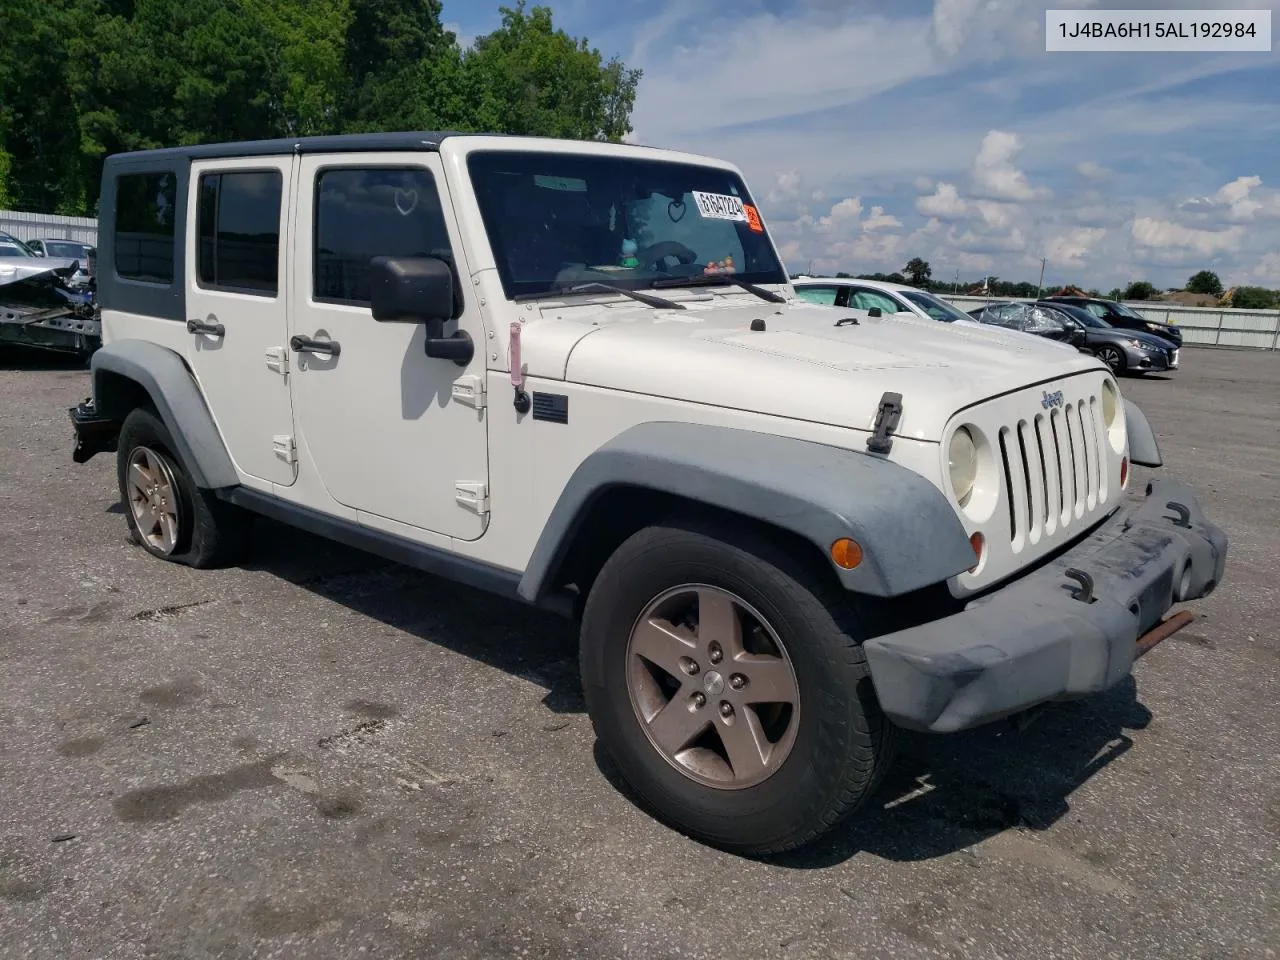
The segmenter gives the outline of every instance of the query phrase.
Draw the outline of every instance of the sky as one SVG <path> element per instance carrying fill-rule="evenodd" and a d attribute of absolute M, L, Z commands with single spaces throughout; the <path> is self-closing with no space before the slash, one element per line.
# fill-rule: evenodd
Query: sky
<path fill-rule="evenodd" d="M 739 166 L 791 271 L 893 272 L 917 255 L 930 262 L 935 281 L 974 280 L 986 275 L 1037 282 L 1043 264 L 1045 286 L 1069 283 L 1106 290 L 1143 278 L 1162 288 L 1180 287 L 1199 269 L 1214 269 L 1226 285 L 1280 286 L 1280 48 L 1268 53 L 1046 53 L 1045 8 L 1270 9 L 1280 32 L 1280 0 L 1163 2 L 1063 0 L 1050 4 L 1005 0 L 543 0 L 560 28 L 642 71 L 629 141 L 725 158 Z M 445 0 L 443 18 L 464 44 L 500 24 L 497 1 Z"/>

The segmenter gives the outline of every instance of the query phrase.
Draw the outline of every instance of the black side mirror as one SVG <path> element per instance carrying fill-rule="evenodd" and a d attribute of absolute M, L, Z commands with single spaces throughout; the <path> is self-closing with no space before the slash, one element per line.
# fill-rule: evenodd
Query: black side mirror
<path fill-rule="evenodd" d="M 882 316 L 882 309 L 878 307 L 871 307 L 868 311 L 869 316 L 873 318 L 878 318 Z"/>
<path fill-rule="evenodd" d="M 443 335 L 443 325 L 456 317 L 461 301 L 457 294 L 457 284 L 452 267 L 443 260 L 433 257 L 398 257 L 378 256 L 370 261 L 369 283 L 372 315 L 376 321 L 422 323 L 426 325 L 425 353 L 428 357 L 451 360 L 464 366 L 473 358 L 474 346 L 469 335 L 461 329 L 448 338 Z"/>

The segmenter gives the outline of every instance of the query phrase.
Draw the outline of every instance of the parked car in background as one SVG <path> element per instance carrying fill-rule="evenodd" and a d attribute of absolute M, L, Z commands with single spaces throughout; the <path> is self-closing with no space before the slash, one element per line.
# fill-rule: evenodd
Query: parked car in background
<path fill-rule="evenodd" d="M 814 303 L 861 310 L 880 309 L 883 314 L 906 312 L 922 318 L 969 326 L 975 325 L 973 319 L 951 304 L 927 292 L 911 286 L 850 278 L 831 278 L 800 276 L 791 279 L 798 296 Z"/>
<path fill-rule="evenodd" d="M 1052 296 L 1042 298 L 1041 303 L 1063 304 L 1084 309 L 1096 317 L 1105 321 L 1110 327 L 1138 331 L 1158 336 L 1180 347 L 1183 341 L 1182 333 L 1175 325 L 1149 320 L 1121 302 L 1097 298 L 1066 296 Z"/>
<path fill-rule="evenodd" d="M 1117 375 L 1128 372 L 1137 373 L 1166 371 L 1178 369 L 1180 348 L 1162 337 L 1143 331 L 1116 328 L 1087 309 L 1055 301 L 1053 307 L 1067 314 L 1084 329 L 1086 343 L 1080 348 L 1097 356 Z"/>
<path fill-rule="evenodd" d="M 1003 327 L 1061 342 L 1080 349 L 1086 345 L 1085 329 L 1069 315 L 1051 305 L 1013 301 L 990 303 L 969 311 L 969 316 L 980 323 Z"/>
<path fill-rule="evenodd" d="M 73 285 L 85 285 L 92 279 L 96 257 L 96 247 L 80 241 L 57 238 L 39 238 L 25 242 L 27 247 L 37 256 L 61 259 L 71 259 L 78 262 L 79 268 L 73 280 Z"/>

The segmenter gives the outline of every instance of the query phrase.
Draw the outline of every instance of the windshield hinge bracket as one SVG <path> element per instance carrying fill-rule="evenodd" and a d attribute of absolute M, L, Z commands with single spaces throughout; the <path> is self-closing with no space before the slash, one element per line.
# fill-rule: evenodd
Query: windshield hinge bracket
<path fill-rule="evenodd" d="M 866 440 L 866 446 L 869 451 L 879 454 L 888 454 L 892 446 L 891 436 L 897 428 L 903 411 L 902 394 L 885 391 L 879 402 L 872 435 Z"/>

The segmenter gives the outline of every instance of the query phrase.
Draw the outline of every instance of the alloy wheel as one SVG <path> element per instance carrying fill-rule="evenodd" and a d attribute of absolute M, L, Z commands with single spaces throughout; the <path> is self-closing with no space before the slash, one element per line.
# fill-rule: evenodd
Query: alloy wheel
<path fill-rule="evenodd" d="M 671 765 L 697 783 L 721 789 L 740 789 L 761 783 L 780 769 L 794 746 L 799 716 L 799 688 L 794 668 L 777 633 L 749 603 L 729 591 L 702 584 L 688 584 L 667 591 L 650 602 L 632 628 L 627 647 L 627 683 L 633 709 L 651 744 Z"/>
<path fill-rule="evenodd" d="M 127 470 L 127 485 L 130 510 L 140 535 L 155 552 L 167 556 L 173 553 L 177 546 L 181 517 L 176 483 L 172 470 L 164 457 L 146 446 L 138 446 L 130 453 Z"/>

